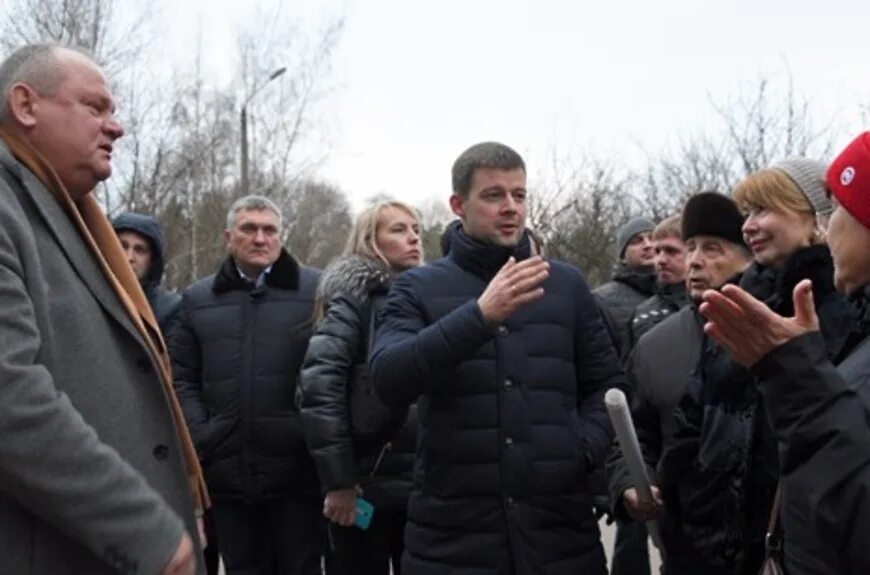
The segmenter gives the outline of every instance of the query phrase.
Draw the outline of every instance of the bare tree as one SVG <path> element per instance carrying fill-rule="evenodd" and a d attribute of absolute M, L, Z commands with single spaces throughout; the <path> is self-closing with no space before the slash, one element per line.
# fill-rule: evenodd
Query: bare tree
<path fill-rule="evenodd" d="M 719 120 L 719 124 L 680 141 L 675 150 L 660 152 L 658 156 L 648 155 L 648 165 L 636 178 L 644 211 L 658 219 L 678 211 L 689 196 L 700 191 L 716 191 L 727 194 L 738 181 L 752 173 L 786 158 L 798 156 L 823 159 L 830 155 L 832 148 L 832 132 L 830 123 L 819 126 L 812 114 L 809 100 L 795 89 L 792 77 L 787 73 L 783 82 L 774 77 L 761 76 L 753 83 L 746 86 L 736 97 L 720 100 L 709 98 Z"/>
<path fill-rule="evenodd" d="M 291 201 L 284 209 L 285 225 L 285 243 L 292 254 L 302 262 L 318 267 L 324 267 L 334 258 L 339 255 L 347 239 L 352 223 L 349 203 L 344 193 L 338 188 L 322 182 L 304 181 L 298 184 L 298 189 L 290 195 Z"/>
<path fill-rule="evenodd" d="M 732 155 L 734 163 L 731 172 L 739 177 L 743 177 L 770 165 L 777 160 L 795 156 L 826 156 L 831 152 L 830 127 L 818 128 L 811 113 L 808 99 L 796 91 L 792 76 L 788 73 L 783 87 L 766 76 L 759 77 L 754 86 L 729 101 L 718 103 L 711 99 L 711 103 L 722 121 L 726 151 Z"/>
<path fill-rule="evenodd" d="M 723 142 L 715 140 L 704 134 L 690 139 L 681 141 L 675 152 L 664 152 L 656 159 L 650 158 L 648 166 L 633 177 L 634 187 L 638 192 L 641 208 L 640 212 L 657 222 L 681 210 L 684 203 L 690 196 L 703 191 L 715 191 L 726 194 L 733 179 L 729 163 L 730 157 Z"/>
<path fill-rule="evenodd" d="M 433 261 L 443 256 L 441 244 L 441 238 L 448 224 L 456 218 L 450 209 L 447 197 L 432 197 L 417 206 L 417 210 L 420 218 L 421 232 L 420 241 L 423 247 L 423 251 L 426 261 Z"/>
<path fill-rule="evenodd" d="M 53 42 L 85 50 L 93 56 L 110 77 L 137 59 L 150 39 L 150 35 L 142 32 L 149 20 L 147 7 L 142 7 L 137 13 L 129 2 L 122 3 L 126 17 L 134 16 L 122 24 L 122 20 L 118 17 L 119 5 L 115 0 L 8 0 L 8 5 L 4 8 L 5 16 L 0 27 L 0 47 L 7 52 L 23 44 L 38 42 Z"/>
<path fill-rule="evenodd" d="M 240 31 L 237 42 L 241 63 L 238 82 L 243 88 L 238 97 L 240 103 L 250 100 L 248 115 L 250 142 L 250 165 L 260 178 L 251 182 L 252 187 L 275 194 L 276 202 L 285 203 L 289 200 L 279 194 L 296 192 L 298 187 L 285 185 L 295 180 L 309 177 L 325 156 L 322 143 L 317 141 L 322 122 L 319 105 L 332 89 L 325 80 L 328 76 L 332 55 L 343 30 L 344 22 L 340 18 L 329 22 L 314 36 L 302 32 L 296 22 L 282 14 L 280 4 L 273 13 L 263 13 L 251 29 Z M 255 91 L 270 74 L 281 67 L 287 70 L 277 81 L 256 93 L 256 100 L 251 99 Z"/>
<path fill-rule="evenodd" d="M 639 201 L 629 192 L 632 180 L 625 174 L 619 173 L 605 162 L 585 155 L 579 160 L 554 154 L 544 172 L 539 174 L 531 187 L 528 224 L 543 240 L 549 256 L 577 265 L 583 271 L 592 286 L 609 278 L 614 262 L 613 246 L 616 230 L 638 211 Z"/>

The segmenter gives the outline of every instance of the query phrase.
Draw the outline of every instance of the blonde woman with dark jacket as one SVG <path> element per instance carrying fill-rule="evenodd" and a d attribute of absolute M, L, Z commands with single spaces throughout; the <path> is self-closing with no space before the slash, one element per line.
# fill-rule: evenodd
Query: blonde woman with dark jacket
<path fill-rule="evenodd" d="M 388 201 L 369 208 L 357 218 L 342 257 L 326 269 L 319 286 L 315 313 L 317 324 L 303 366 L 300 390 L 300 405 L 306 437 L 319 474 L 324 494 L 324 514 L 329 521 L 330 547 L 327 553 L 327 574 L 332 575 L 388 575 L 392 564 L 393 573 L 399 573 L 407 500 L 412 485 L 411 476 L 416 438 L 416 409 L 398 410 L 385 406 L 374 394 L 369 380 L 368 361 L 378 310 L 394 275 L 422 262 L 419 220 L 415 210 L 400 202 Z M 375 507 L 371 525 L 365 530 L 353 526 L 357 501 L 361 495 Z"/>

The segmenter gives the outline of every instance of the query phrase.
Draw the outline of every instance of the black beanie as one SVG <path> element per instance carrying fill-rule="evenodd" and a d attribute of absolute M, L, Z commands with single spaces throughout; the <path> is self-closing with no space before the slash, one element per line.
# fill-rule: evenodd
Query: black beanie
<path fill-rule="evenodd" d="M 729 241 L 737 245 L 745 245 L 742 232 L 744 218 L 734 201 L 724 195 L 714 192 L 702 192 L 691 197 L 686 203 L 681 216 L 683 241 L 688 241 L 692 236 L 703 235 L 718 237 Z"/>

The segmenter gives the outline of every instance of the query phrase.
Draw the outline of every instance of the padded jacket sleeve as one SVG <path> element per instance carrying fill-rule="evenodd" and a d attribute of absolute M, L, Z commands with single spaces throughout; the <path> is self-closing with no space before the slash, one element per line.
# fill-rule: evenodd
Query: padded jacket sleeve
<path fill-rule="evenodd" d="M 782 472 L 786 487 L 786 506 L 791 493 L 813 503 L 810 514 L 803 518 L 814 537 L 821 538 L 824 548 L 837 551 L 836 555 L 849 564 L 852 573 L 870 573 L 870 557 L 866 550 L 867 535 L 870 531 L 870 390 L 867 383 L 870 370 L 870 348 L 865 343 L 856 353 L 867 355 L 857 370 L 859 381 L 846 381 L 827 358 L 824 341 L 817 331 L 792 340 L 769 354 L 754 366 L 753 371 L 759 378 L 767 412 L 780 444 Z"/>
<path fill-rule="evenodd" d="M 298 393 L 300 411 L 307 443 L 317 468 L 321 484 L 324 491 L 353 487 L 356 483 L 354 456 L 349 419 L 348 389 L 361 343 L 365 338 L 362 334 L 364 323 L 360 301 L 352 296 L 338 295 L 329 303 L 324 316 L 310 340 L 302 369 Z"/>
<path fill-rule="evenodd" d="M 428 322 L 423 306 L 416 293 L 411 279 L 407 273 L 398 277 L 391 287 L 385 304 L 380 313 L 372 360 L 372 374 L 375 390 L 386 403 L 396 405 L 408 405 L 421 394 L 431 391 L 442 376 L 448 373 L 459 363 L 471 355 L 494 334 L 491 328 L 486 325 L 476 300 L 472 299 L 432 323 Z"/>

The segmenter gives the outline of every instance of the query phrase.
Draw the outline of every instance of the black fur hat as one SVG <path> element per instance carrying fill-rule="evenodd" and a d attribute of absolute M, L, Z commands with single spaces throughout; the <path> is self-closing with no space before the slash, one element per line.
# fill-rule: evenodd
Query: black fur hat
<path fill-rule="evenodd" d="M 745 245 L 742 232 L 744 218 L 734 201 L 724 195 L 714 192 L 702 192 L 691 197 L 686 203 L 682 213 L 682 239 L 687 242 L 692 236 L 703 235 L 718 237 L 729 241 L 737 245 Z"/>

